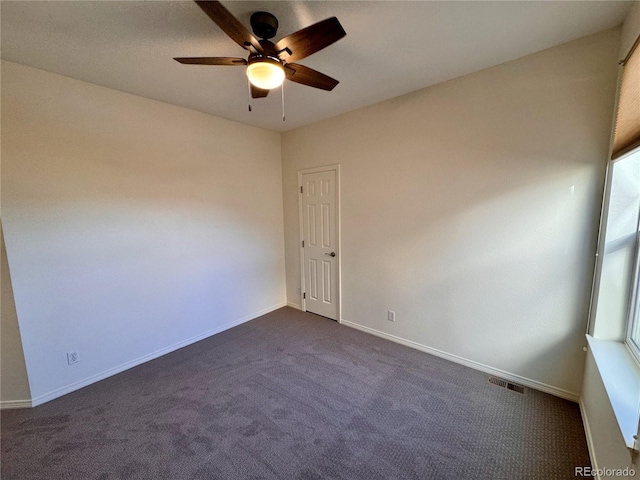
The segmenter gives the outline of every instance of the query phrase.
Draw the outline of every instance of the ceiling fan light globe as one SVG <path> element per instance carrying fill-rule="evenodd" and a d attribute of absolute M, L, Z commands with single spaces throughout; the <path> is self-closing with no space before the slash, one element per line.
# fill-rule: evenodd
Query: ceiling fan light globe
<path fill-rule="evenodd" d="M 283 82 L 285 78 L 285 74 L 284 69 L 280 63 L 269 59 L 261 59 L 261 60 L 250 62 L 246 69 L 247 76 L 251 84 L 260 89 L 270 90 L 279 87 Z"/>

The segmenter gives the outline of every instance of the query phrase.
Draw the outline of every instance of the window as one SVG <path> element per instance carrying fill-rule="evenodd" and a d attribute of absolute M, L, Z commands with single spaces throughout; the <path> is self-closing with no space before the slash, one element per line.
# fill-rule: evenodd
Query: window
<path fill-rule="evenodd" d="M 626 340 L 630 348 L 640 362 L 640 215 L 639 211 L 640 195 L 640 147 L 629 156 L 622 159 L 618 163 L 624 162 L 623 170 L 627 170 L 625 174 L 631 175 L 628 180 L 628 198 L 630 223 L 633 219 L 634 212 L 636 219 L 636 225 L 634 233 L 635 239 L 634 260 L 632 264 L 632 271 L 631 275 L 632 281 L 631 292 L 629 304 L 629 319 L 628 332 Z"/>
<path fill-rule="evenodd" d="M 640 147 L 610 163 L 609 178 L 604 216 L 605 221 L 604 244 L 601 250 L 601 266 L 597 283 L 596 326 L 596 337 L 620 342 L 624 340 L 640 362 L 640 321 L 634 321 L 640 314 L 640 309 L 635 308 L 639 298 L 638 289 L 638 225 L 640 209 Z"/>
<path fill-rule="evenodd" d="M 640 36 L 623 62 L 622 76 L 619 91 L 611 159 L 607 171 L 607 182 L 603 207 L 589 319 L 589 350 L 595 363 L 626 445 L 630 451 L 640 451 L 638 444 L 640 413 L 638 406 L 640 391 L 640 152 L 640 56 Z"/>
<path fill-rule="evenodd" d="M 602 241 L 600 248 L 600 268 L 595 280 L 594 291 L 595 322 L 591 334 L 587 336 L 589 346 L 625 442 L 629 449 L 638 449 L 636 442 L 640 412 L 638 401 L 640 393 L 640 293 L 639 289 L 640 275 L 640 234 L 638 226 L 640 219 L 640 148 L 636 148 L 609 164 L 607 189 L 604 203 Z"/>
<path fill-rule="evenodd" d="M 640 240 L 639 236 L 640 202 L 640 57 L 640 36 L 622 63 L 623 67 L 619 89 L 611 158 L 608 170 L 606 191 L 600 236 L 599 257 L 594 282 L 591 317 L 595 322 L 589 332 L 596 338 L 626 343 L 640 364 Z"/>
<path fill-rule="evenodd" d="M 609 201 L 608 222 L 612 223 L 612 241 L 620 242 L 620 249 L 625 251 L 625 258 L 624 266 L 627 272 L 623 272 L 622 281 L 631 280 L 628 284 L 622 286 L 623 290 L 628 290 L 627 312 L 628 318 L 627 334 L 625 340 L 635 357 L 640 361 L 640 198 L 640 58 L 639 37 L 623 62 L 622 76 L 619 91 L 612 151 L 612 178 Z M 609 240 L 610 230 L 607 226 L 605 250 Z"/>

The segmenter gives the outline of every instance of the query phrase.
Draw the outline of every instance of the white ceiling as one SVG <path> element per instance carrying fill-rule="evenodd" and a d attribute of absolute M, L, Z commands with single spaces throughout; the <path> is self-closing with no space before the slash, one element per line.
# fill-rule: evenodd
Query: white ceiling
<path fill-rule="evenodd" d="M 280 91 L 272 91 L 268 98 L 252 100 L 253 112 L 248 111 L 248 91 L 244 68 L 238 67 L 180 65 L 172 59 L 177 56 L 248 56 L 246 52 L 225 35 L 193 1 L 1 1 L 1 55 L 5 59 L 130 93 L 276 131 L 285 131 L 504 62 L 587 35 L 620 25 L 632 2 L 604 1 L 384 1 L 223 1 L 224 5 L 249 29 L 249 17 L 254 11 L 267 10 L 279 19 L 280 27 L 274 41 L 299 29 L 331 16 L 337 16 L 347 33 L 346 38 L 299 62 L 336 78 L 341 82 L 331 93 L 289 82 L 285 82 L 286 122 L 282 122 Z"/>

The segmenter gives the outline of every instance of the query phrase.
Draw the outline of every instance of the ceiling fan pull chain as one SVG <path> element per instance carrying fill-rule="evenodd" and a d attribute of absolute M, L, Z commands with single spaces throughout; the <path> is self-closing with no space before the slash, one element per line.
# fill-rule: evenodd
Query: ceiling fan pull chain
<path fill-rule="evenodd" d="M 284 89 L 284 81 L 281 86 L 281 90 L 282 106 L 282 117 L 283 123 L 285 120 L 285 108 Z"/>
<path fill-rule="evenodd" d="M 251 90 L 251 85 L 249 80 L 247 78 L 248 91 L 249 95 L 248 110 L 250 112 L 252 112 L 251 97 L 252 99 Z"/>

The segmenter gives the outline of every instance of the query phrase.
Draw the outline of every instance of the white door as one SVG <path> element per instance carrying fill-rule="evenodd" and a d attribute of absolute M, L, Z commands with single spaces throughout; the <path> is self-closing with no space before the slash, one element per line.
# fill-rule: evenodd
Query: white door
<path fill-rule="evenodd" d="M 305 310 L 336 320 L 338 319 L 338 266 L 337 231 L 338 225 L 336 213 L 337 196 L 336 185 L 336 170 L 330 170 L 314 173 L 301 174 L 302 216 L 302 225 L 304 292 L 303 299 Z"/>

